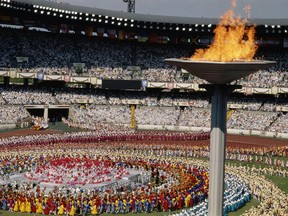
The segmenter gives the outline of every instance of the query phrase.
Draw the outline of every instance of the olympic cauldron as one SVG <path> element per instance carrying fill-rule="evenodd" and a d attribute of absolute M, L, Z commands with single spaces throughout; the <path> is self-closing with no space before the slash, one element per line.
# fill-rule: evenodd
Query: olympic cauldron
<path fill-rule="evenodd" d="M 229 85 L 231 82 L 247 76 L 260 70 L 268 68 L 276 64 L 274 61 L 250 61 L 244 62 L 242 61 L 226 62 L 202 61 L 198 60 L 169 58 L 171 59 L 165 59 L 165 62 L 171 65 L 177 66 L 186 70 L 191 74 L 209 82 L 211 84 L 200 85 L 200 88 L 205 88 L 212 96 L 211 121 L 210 152 L 209 184 L 208 207 L 208 215 L 213 216 L 223 216 L 224 185 L 225 162 L 226 146 L 226 126 L 227 104 L 227 95 L 238 88 L 243 88 L 239 85 Z"/>

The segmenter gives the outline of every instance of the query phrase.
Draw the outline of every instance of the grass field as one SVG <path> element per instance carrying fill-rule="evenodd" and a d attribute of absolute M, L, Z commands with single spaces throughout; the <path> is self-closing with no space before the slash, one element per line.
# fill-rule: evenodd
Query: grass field
<path fill-rule="evenodd" d="M 265 175 L 266 178 L 269 179 L 275 184 L 283 191 L 287 194 L 288 194 L 288 178 L 286 177 L 275 176 Z"/>
<path fill-rule="evenodd" d="M 260 202 L 257 200 L 253 198 L 249 201 L 251 202 L 246 203 L 245 206 L 244 206 L 240 209 L 236 211 L 232 212 L 230 212 L 229 211 L 228 216 L 238 216 L 242 214 L 247 210 L 248 210 L 253 206 L 257 206 Z"/>

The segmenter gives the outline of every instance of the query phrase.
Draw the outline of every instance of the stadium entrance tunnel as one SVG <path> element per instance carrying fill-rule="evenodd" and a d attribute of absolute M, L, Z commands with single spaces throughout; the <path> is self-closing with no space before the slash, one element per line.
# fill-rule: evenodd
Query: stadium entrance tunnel
<path fill-rule="evenodd" d="M 25 107 L 32 117 L 36 117 L 47 118 L 48 123 L 52 123 L 53 124 L 57 122 L 61 122 L 62 121 L 62 117 L 68 118 L 69 110 L 69 106 L 67 105 L 26 105 Z"/>
<path fill-rule="evenodd" d="M 68 119 L 69 109 L 70 108 L 56 108 L 54 109 L 49 109 L 48 117 L 50 121 L 50 122 L 54 123 L 52 122 L 60 122 L 62 121 L 62 117 L 66 117 L 64 118 Z"/>

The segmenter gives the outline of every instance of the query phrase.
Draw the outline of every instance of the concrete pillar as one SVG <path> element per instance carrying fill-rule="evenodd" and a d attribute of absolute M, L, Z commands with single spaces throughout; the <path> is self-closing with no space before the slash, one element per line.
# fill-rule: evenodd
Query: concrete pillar
<path fill-rule="evenodd" d="M 212 89 L 212 102 L 211 125 L 210 148 L 210 160 L 209 183 L 208 210 L 208 216 L 222 216 L 223 214 L 224 177 L 225 169 L 225 163 L 226 141 L 226 124 L 227 102 L 227 90 L 226 85 L 213 85 L 211 91 Z"/>
<path fill-rule="evenodd" d="M 48 123 L 48 106 L 44 106 L 44 116 L 43 117 L 45 122 Z"/>

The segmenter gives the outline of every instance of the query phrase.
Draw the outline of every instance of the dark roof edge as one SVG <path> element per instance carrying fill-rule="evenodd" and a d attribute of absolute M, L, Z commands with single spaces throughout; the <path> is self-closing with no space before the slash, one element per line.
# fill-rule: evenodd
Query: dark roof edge
<path fill-rule="evenodd" d="M 172 16 L 142 14 L 136 14 L 126 12 L 109 10 L 105 9 L 96 8 L 80 6 L 72 5 L 68 3 L 59 3 L 51 1 L 41 0 L 10 0 L 13 2 L 25 3 L 29 5 L 37 5 L 46 7 L 57 8 L 57 9 L 73 11 L 92 14 L 99 15 L 122 18 L 125 19 L 141 21 L 148 22 L 171 23 L 180 24 L 217 24 L 220 18 L 203 18 L 205 17 L 200 18 Z M 288 26 L 288 18 L 278 19 L 272 19 L 254 18 L 249 20 L 249 23 L 259 25 L 283 25 Z"/>

